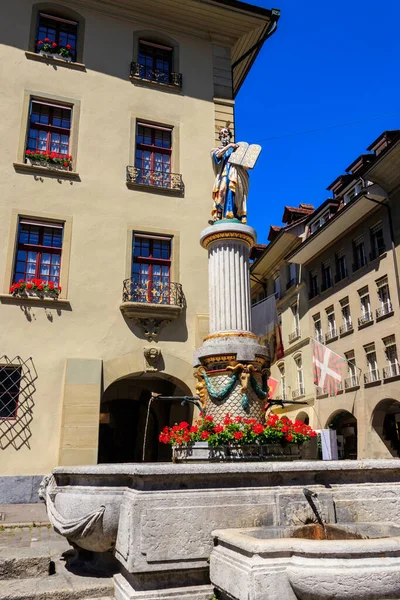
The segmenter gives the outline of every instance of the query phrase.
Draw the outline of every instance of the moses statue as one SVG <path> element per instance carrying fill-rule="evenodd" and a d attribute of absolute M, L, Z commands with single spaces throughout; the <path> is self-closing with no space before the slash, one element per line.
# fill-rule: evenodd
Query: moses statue
<path fill-rule="evenodd" d="M 222 127 L 219 136 L 221 146 L 212 149 L 211 154 L 215 178 L 213 190 L 213 206 L 210 223 L 225 219 L 236 219 L 245 224 L 247 220 L 247 200 L 249 185 L 248 170 L 253 168 L 261 151 L 261 147 L 257 145 L 249 146 L 246 142 L 232 143 L 232 131 L 227 127 Z"/>

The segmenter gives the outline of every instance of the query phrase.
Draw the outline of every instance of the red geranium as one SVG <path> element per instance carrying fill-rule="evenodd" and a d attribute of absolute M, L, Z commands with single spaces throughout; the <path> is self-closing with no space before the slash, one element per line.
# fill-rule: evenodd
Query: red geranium
<path fill-rule="evenodd" d="M 221 433 L 224 429 L 225 428 L 221 425 L 216 425 L 213 429 L 214 432 L 218 434 L 219 433 Z"/>
<path fill-rule="evenodd" d="M 244 436 L 243 432 L 239 431 L 238 432 L 234 432 L 234 434 L 233 435 L 236 440 L 239 440 L 243 438 Z"/>
<path fill-rule="evenodd" d="M 53 48 L 55 48 L 59 45 L 57 43 L 53 42 L 52 45 Z"/>
<path fill-rule="evenodd" d="M 210 432 L 206 431 L 202 431 L 200 436 L 202 440 L 207 440 L 210 436 Z"/>

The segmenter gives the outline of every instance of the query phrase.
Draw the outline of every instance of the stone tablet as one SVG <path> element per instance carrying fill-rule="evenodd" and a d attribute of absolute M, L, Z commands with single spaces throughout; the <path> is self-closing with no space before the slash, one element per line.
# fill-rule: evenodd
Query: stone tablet
<path fill-rule="evenodd" d="M 240 166 L 245 169 L 252 169 L 255 165 L 262 148 L 260 145 L 255 144 L 249 145 L 245 142 L 238 142 L 239 147 L 230 157 L 228 162 L 235 165 Z"/>

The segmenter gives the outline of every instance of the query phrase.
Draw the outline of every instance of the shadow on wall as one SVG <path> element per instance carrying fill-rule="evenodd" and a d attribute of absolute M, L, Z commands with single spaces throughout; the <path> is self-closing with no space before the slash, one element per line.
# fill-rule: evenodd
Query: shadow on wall
<path fill-rule="evenodd" d="M 3 354 L 0 358 L 0 450 L 4 450 L 10 446 L 17 450 L 24 446 L 30 449 L 30 443 L 31 434 L 30 425 L 33 419 L 33 413 L 34 403 L 33 396 L 36 390 L 34 382 L 37 378 L 37 373 L 32 359 L 23 360 L 19 355 L 11 359 Z"/>

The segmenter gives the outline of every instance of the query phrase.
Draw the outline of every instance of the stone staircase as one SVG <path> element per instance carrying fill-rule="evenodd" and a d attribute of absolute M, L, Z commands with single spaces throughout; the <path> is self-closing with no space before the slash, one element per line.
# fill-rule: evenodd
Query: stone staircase
<path fill-rule="evenodd" d="M 0 600 L 86 600 L 90 599 L 105 600 L 111 600 L 115 597 L 112 576 L 101 577 L 75 571 L 67 570 L 64 560 L 59 553 L 52 552 L 51 547 L 41 546 L 33 548 L 29 547 L 0 549 Z"/>

